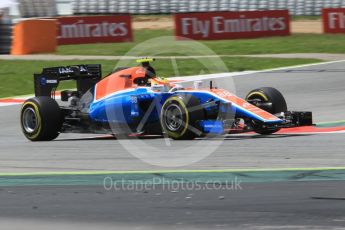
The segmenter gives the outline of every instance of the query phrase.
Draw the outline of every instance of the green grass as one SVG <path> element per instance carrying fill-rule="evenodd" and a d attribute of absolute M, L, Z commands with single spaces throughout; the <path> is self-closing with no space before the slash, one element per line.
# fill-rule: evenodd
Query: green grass
<path fill-rule="evenodd" d="M 336 35 L 330 34 L 294 34 L 290 36 L 278 37 L 271 37 L 255 39 L 242 39 L 211 41 L 200 41 L 200 43 L 205 45 L 215 52 L 217 54 L 227 55 L 252 54 L 260 54 L 293 53 L 345 53 L 345 36 L 340 34 Z M 135 41 L 131 43 L 119 43 L 97 44 L 71 45 L 59 46 L 57 53 L 63 55 L 99 55 L 120 56 L 124 55 L 135 46 L 149 39 L 156 38 L 162 36 L 172 36 L 173 34 L 172 30 L 135 30 L 134 35 Z M 158 48 L 153 48 L 145 47 L 146 49 L 143 53 L 141 50 L 133 53 L 130 55 L 159 55 L 158 52 L 161 52 L 161 55 L 169 55 L 176 54 L 172 48 L 166 48 L 165 45 L 169 43 L 171 47 L 182 42 L 180 41 L 173 43 L 176 41 L 172 40 L 163 41 Z M 197 49 L 186 49 L 186 53 L 191 54 L 199 54 Z M 191 44 L 191 42 L 183 42 L 187 44 Z"/>
<path fill-rule="evenodd" d="M 293 21 L 308 20 L 321 20 L 321 16 L 292 16 L 291 19 Z"/>
<path fill-rule="evenodd" d="M 178 72 L 174 71 L 173 65 L 171 60 L 160 60 L 154 63 L 154 66 L 159 76 L 165 77 L 202 74 L 233 71 L 254 70 L 258 70 L 278 67 L 319 62 L 317 59 L 289 59 L 267 58 L 256 58 L 233 57 L 221 59 L 226 64 L 222 66 L 214 59 L 205 59 L 175 60 L 178 67 Z M 103 67 L 103 76 L 110 72 L 117 65 L 117 61 L 102 61 L 98 60 L 84 61 L 22 61 L 16 60 L 6 61 L 0 60 L 0 98 L 18 95 L 33 94 L 33 73 L 39 73 L 43 67 L 61 66 L 68 65 L 79 64 L 100 63 Z M 73 82 L 63 82 L 60 88 L 74 88 Z M 135 65 L 134 61 L 130 61 L 126 66 L 131 66 Z"/>

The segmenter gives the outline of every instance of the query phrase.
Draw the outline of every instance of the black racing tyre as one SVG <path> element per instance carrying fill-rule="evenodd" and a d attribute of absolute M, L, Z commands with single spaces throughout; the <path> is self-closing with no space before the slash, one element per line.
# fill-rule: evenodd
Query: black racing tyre
<path fill-rule="evenodd" d="M 268 112 L 272 114 L 276 114 L 282 112 L 286 112 L 287 110 L 287 104 L 283 95 L 277 89 L 270 87 L 263 87 L 261 88 L 255 89 L 249 92 L 246 98 L 247 102 L 249 100 L 257 99 L 263 102 L 270 102 L 272 103 L 272 107 L 268 109 L 264 109 Z"/>
<path fill-rule="evenodd" d="M 56 101 L 49 97 L 43 96 L 31 98 L 24 102 L 21 111 L 20 117 L 22 130 L 26 138 L 32 141 L 49 141 L 54 139 L 58 136 L 62 126 L 62 120 L 61 111 Z"/>
<path fill-rule="evenodd" d="M 162 128 L 163 132 L 167 134 L 171 138 L 177 140 L 190 140 L 203 135 L 201 131 L 199 130 L 197 122 L 204 119 L 204 110 L 200 107 L 200 103 L 198 99 L 190 95 L 174 95 L 167 99 L 163 105 L 161 110 L 161 114 L 160 121 Z"/>
<path fill-rule="evenodd" d="M 270 87 L 264 87 L 256 89 L 255 89 L 249 92 L 245 99 L 248 101 L 253 100 L 257 100 L 261 102 L 267 102 L 272 103 L 272 106 L 268 108 L 261 108 L 264 110 L 272 114 L 276 114 L 287 111 L 287 104 L 285 99 L 283 95 L 277 89 Z M 263 128 L 263 127 L 260 123 L 256 121 L 252 121 L 252 126 L 255 132 L 264 135 L 266 135 L 274 133 L 280 130 L 280 128 Z"/>

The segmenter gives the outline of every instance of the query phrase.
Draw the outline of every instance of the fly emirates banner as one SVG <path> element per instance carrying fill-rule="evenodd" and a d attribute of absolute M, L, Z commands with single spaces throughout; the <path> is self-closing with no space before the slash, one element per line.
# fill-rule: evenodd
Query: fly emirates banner
<path fill-rule="evenodd" d="M 114 42 L 125 42 L 132 41 L 132 36 L 131 19 L 130 15 L 117 15 L 113 16 L 80 16 L 66 17 L 56 18 L 59 24 L 58 29 L 58 45 L 77 44 L 95 43 Z"/>
<path fill-rule="evenodd" d="M 214 12 L 192 13 L 179 13 L 174 15 L 175 25 L 175 35 L 177 39 L 183 39 L 183 37 L 198 40 L 211 40 L 226 39 L 249 38 L 254 38 L 268 36 L 283 36 L 290 35 L 290 23 L 288 10 L 272 10 L 268 11 L 252 11 L 230 12 Z"/>

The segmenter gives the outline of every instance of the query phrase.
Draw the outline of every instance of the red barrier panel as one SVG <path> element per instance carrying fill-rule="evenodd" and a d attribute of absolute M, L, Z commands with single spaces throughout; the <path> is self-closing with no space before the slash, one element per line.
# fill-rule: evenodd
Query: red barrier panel
<path fill-rule="evenodd" d="M 57 18 L 59 25 L 58 45 L 76 44 L 99 43 L 125 42 L 132 41 L 132 36 L 131 19 L 130 15 L 117 15 L 115 16 L 87 16 L 65 17 Z"/>
<path fill-rule="evenodd" d="M 290 27 L 289 14 L 288 10 L 273 10 L 271 11 L 254 11 L 232 12 L 220 12 L 198 13 L 179 13 L 174 15 L 175 23 L 175 36 L 179 39 L 184 39 L 182 37 L 198 40 L 213 40 L 226 39 L 249 38 L 254 38 L 268 36 L 285 36 L 290 34 Z"/>
<path fill-rule="evenodd" d="M 345 33 L 345 8 L 327 8 L 322 10 L 323 27 L 324 33 Z"/>

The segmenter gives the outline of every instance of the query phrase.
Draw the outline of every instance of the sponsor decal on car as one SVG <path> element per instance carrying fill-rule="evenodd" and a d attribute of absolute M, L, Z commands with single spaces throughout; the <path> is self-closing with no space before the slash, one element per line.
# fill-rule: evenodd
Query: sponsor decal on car
<path fill-rule="evenodd" d="M 290 34 L 289 15 L 288 10 L 274 10 L 270 11 L 255 11 L 233 12 L 220 12 L 198 13 L 183 13 L 175 14 L 175 34 L 179 40 L 184 37 L 192 39 L 205 40 L 227 39 L 244 38 L 253 38 L 267 36 L 282 36 Z"/>
<path fill-rule="evenodd" d="M 48 79 L 44 77 L 42 77 L 40 81 L 41 85 L 44 85 L 42 86 L 49 84 L 56 84 L 59 82 L 55 79 Z"/>
<path fill-rule="evenodd" d="M 71 74 L 75 72 L 70 68 L 62 67 L 61 68 L 60 67 L 58 71 L 59 73 L 60 74 Z"/>

